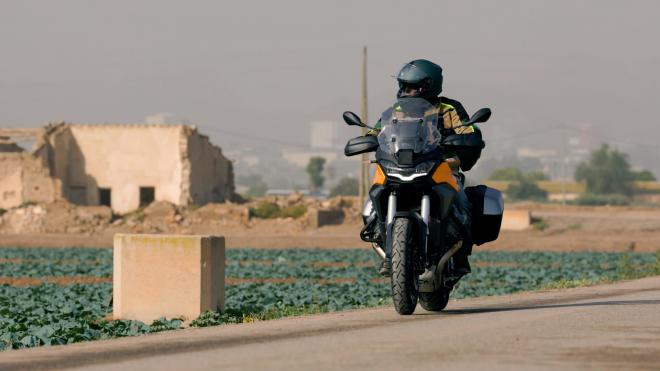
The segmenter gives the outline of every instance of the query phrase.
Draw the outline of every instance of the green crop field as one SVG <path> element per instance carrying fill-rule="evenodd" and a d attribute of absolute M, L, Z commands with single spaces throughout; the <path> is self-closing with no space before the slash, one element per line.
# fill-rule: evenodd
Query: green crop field
<path fill-rule="evenodd" d="M 177 319 L 162 319 L 149 324 L 133 321 L 108 320 L 112 290 L 112 252 L 108 249 L 7 249 L 0 249 L 0 349 L 19 348 L 72 343 L 82 341 L 140 334 L 179 328 L 182 323 Z M 206 313 L 192 322 L 192 327 L 268 319 L 291 315 L 342 310 L 390 304 L 389 281 L 378 276 L 375 269 L 378 258 L 369 249 L 351 250 L 307 249 L 277 250 L 233 249 L 227 251 L 226 313 Z M 451 296 L 457 298 L 503 294 L 543 288 L 566 287 L 608 280 L 637 277 L 659 273 L 658 256 L 651 254 L 508 252 L 477 252 L 472 256 L 473 273 L 464 279 Z"/>

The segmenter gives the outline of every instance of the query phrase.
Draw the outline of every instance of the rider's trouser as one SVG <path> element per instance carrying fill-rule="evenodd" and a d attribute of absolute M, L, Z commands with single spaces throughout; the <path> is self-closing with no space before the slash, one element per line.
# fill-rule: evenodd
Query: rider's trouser
<path fill-rule="evenodd" d="M 456 194 L 453 205 L 454 209 L 454 213 L 460 225 L 464 226 L 464 242 L 463 247 L 460 252 L 469 255 L 471 254 L 472 246 L 470 234 L 471 226 L 472 214 L 471 210 L 472 206 L 464 190 L 464 185 L 463 183 L 464 177 L 460 176 L 457 176 L 459 188 L 459 192 Z"/>

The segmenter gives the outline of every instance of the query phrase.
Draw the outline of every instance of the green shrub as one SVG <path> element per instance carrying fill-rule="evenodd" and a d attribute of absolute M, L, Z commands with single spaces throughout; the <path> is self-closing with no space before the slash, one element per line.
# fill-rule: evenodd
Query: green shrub
<path fill-rule="evenodd" d="M 0 216 L 2 216 L 7 210 L 2 208 L 0 208 Z"/>
<path fill-rule="evenodd" d="M 547 191 L 544 190 L 538 187 L 536 183 L 532 180 L 526 177 L 521 177 L 517 182 L 511 183 L 507 189 L 506 193 L 511 199 L 518 200 L 527 200 L 542 201 L 547 199 Z"/>
<path fill-rule="evenodd" d="M 532 218 L 531 223 L 532 227 L 536 230 L 540 231 L 544 231 L 545 229 L 549 228 L 549 225 L 544 219 L 540 218 Z"/>
<path fill-rule="evenodd" d="M 535 181 L 546 180 L 547 176 L 542 171 L 533 171 L 523 174 L 518 168 L 503 168 L 493 172 L 489 178 L 490 180 L 501 181 L 507 181 L 511 182 L 506 191 L 507 196 L 514 200 L 524 200 L 543 201 L 547 199 L 547 192 L 539 187 Z"/>
<path fill-rule="evenodd" d="M 631 201 L 630 197 L 620 194 L 600 194 L 586 193 L 581 195 L 575 200 L 570 203 L 579 205 L 592 206 L 603 206 L 607 205 L 614 206 L 622 206 L 629 205 Z"/>
<path fill-rule="evenodd" d="M 254 207 L 249 209 L 250 217 L 254 217 L 258 218 L 265 219 L 277 218 L 280 213 L 280 207 L 276 203 L 267 201 L 261 201 Z"/>
<path fill-rule="evenodd" d="M 290 217 L 293 218 L 298 218 L 304 216 L 307 211 L 307 207 L 308 206 L 300 204 L 302 205 L 294 205 L 283 208 L 281 208 L 280 212 L 279 217 L 284 218 Z"/>
<path fill-rule="evenodd" d="M 580 164 L 575 171 L 575 179 L 586 183 L 587 192 L 600 195 L 617 194 L 631 195 L 633 191 L 633 184 L 634 176 L 631 171 L 627 155 L 615 149 L 611 149 L 607 144 L 603 144 L 600 149 L 592 152 L 590 159 L 586 162 Z"/>
<path fill-rule="evenodd" d="M 657 180 L 654 174 L 648 170 L 641 170 L 639 171 L 633 171 L 631 172 L 633 180 L 636 181 L 655 181 Z"/>
<path fill-rule="evenodd" d="M 626 252 L 622 253 L 618 261 L 617 267 L 617 271 L 620 279 L 629 279 L 634 277 L 634 270 L 631 261 L 630 253 Z"/>

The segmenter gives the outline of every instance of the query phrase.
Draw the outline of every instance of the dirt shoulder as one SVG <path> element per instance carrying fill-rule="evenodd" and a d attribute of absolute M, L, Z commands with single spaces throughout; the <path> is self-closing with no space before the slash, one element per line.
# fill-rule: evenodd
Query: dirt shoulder
<path fill-rule="evenodd" d="M 69 224 L 68 232 L 55 229 L 27 230 L 20 234 L 10 230 L 0 233 L 0 247 L 111 247 L 114 233 L 164 233 L 224 235 L 229 248 L 251 247 L 260 248 L 370 248 L 369 244 L 362 242 L 358 236 L 362 224 L 354 207 L 348 207 L 341 210 L 345 215 L 336 224 L 317 227 L 311 225 L 306 218 L 263 219 L 249 218 L 243 206 L 215 204 L 192 210 L 180 210 L 170 205 L 158 205 L 118 221 L 104 214 L 109 221 L 103 225 L 103 218 L 79 211 L 74 212 L 80 222 Z M 498 240 L 475 248 L 479 250 L 562 251 L 624 251 L 634 242 L 635 251 L 653 252 L 660 249 L 660 208 L 622 207 L 586 207 L 523 203 L 519 204 L 508 204 L 506 208 L 530 210 L 535 223 L 533 227 L 523 231 L 502 231 Z M 44 209 L 45 218 L 58 212 Z M 82 232 L 74 227 L 81 224 L 88 227 Z M 57 220 L 74 220 L 59 216 Z"/>

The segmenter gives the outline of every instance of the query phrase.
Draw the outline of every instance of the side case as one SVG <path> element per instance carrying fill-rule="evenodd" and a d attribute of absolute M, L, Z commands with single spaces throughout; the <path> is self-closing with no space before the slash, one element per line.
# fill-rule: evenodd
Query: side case
<path fill-rule="evenodd" d="M 503 198 L 501 192 L 496 189 L 488 187 L 484 185 L 479 185 L 472 187 L 466 187 L 465 192 L 472 205 L 472 221 L 471 230 L 473 242 L 477 245 L 496 240 L 498 237 L 501 225 L 504 208 Z"/>

